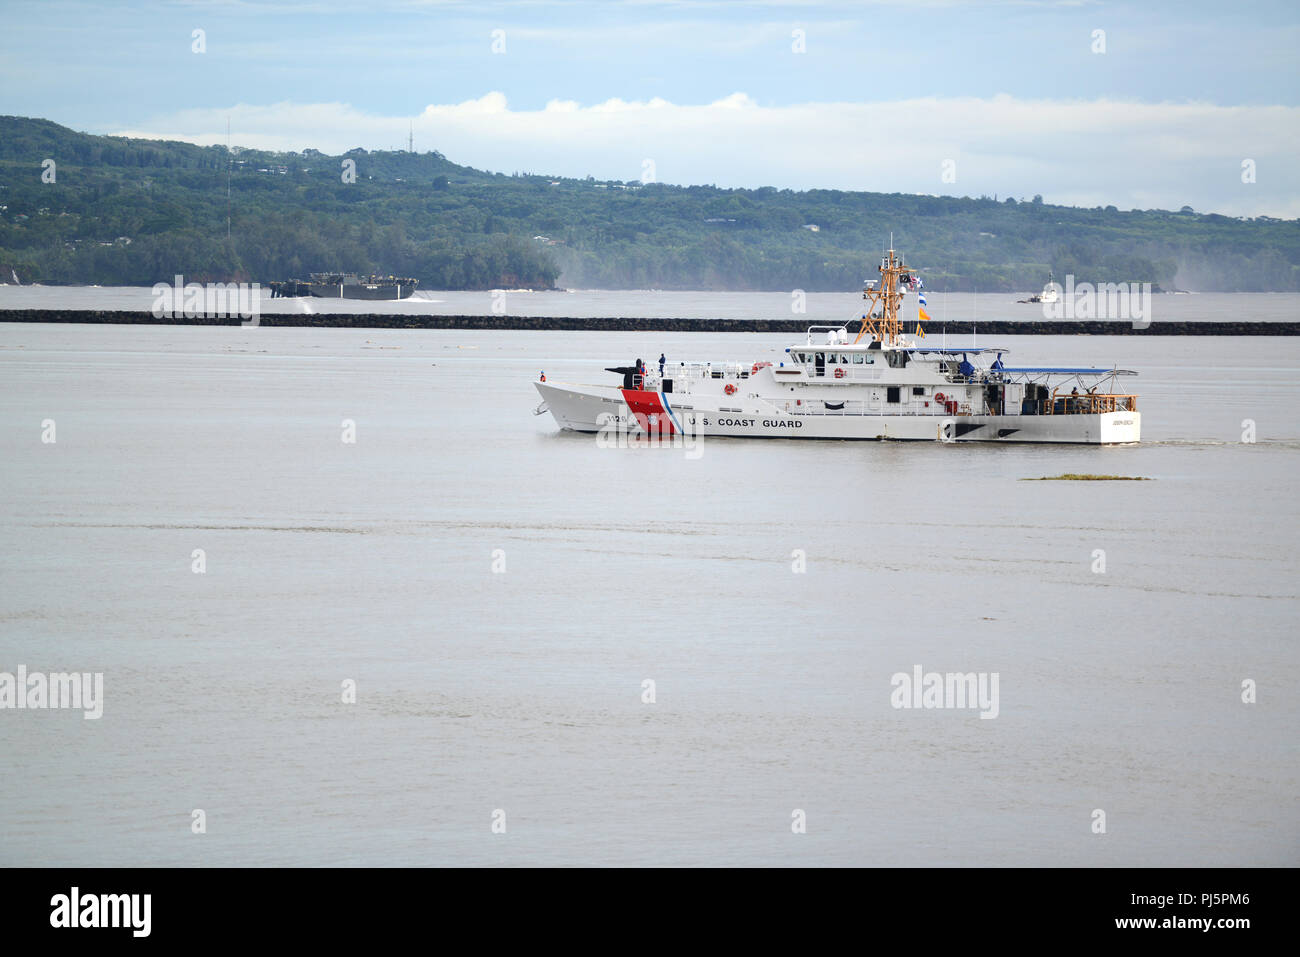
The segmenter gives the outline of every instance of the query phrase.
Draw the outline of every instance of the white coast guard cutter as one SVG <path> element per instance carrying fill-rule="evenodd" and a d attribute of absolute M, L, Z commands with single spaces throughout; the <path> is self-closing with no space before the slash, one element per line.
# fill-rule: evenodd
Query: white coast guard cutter
<path fill-rule="evenodd" d="M 662 374 L 627 367 L 608 370 L 624 377 L 621 385 L 588 385 L 542 381 L 535 384 L 544 401 L 538 411 L 549 411 L 562 429 L 596 433 L 614 426 L 654 433 L 744 437 L 1117 444 L 1139 442 L 1141 421 L 1135 394 L 1116 389 L 1119 378 L 1136 374 L 1127 370 L 1062 366 L 1016 366 L 1002 362 L 1006 348 L 927 348 L 901 332 L 899 283 L 913 280 L 892 249 L 879 267 L 883 279 L 863 292 L 871 304 L 852 343 L 846 327 L 809 327 L 806 343 L 789 346 L 781 362 L 729 363 L 683 362 L 668 365 Z"/>

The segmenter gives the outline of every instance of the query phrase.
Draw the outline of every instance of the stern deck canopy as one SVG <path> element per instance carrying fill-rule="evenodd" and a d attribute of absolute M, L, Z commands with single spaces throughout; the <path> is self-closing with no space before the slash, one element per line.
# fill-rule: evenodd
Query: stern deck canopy
<path fill-rule="evenodd" d="M 992 371 L 1000 372 L 1005 376 L 1013 376 L 1022 375 L 1027 377 L 1038 376 L 1064 375 L 1071 376 L 1077 375 L 1084 376 L 1138 375 L 1136 371 L 1113 368 L 1076 367 L 1003 367 Z"/>

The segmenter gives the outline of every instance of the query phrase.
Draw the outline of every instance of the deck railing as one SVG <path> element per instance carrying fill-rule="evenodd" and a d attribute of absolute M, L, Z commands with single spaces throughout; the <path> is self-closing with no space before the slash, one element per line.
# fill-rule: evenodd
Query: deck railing
<path fill-rule="evenodd" d="M 1054 392 L 1051 401 L 1044 410 L 1045 414 L 1097 414 L 1117 412 L 1137 412 L 1137 394 L 1090 393 L 1059 395 Z"/>

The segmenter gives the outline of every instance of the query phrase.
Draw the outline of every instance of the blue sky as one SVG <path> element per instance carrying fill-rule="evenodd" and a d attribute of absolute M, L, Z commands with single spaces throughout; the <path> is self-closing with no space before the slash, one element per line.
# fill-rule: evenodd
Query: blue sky
<path fill-rule="evenodd" d="M 0 112 L 43 117 L 88 132 L 164 135 L 199 142 L 224 142 L 227 117 L 237 144 L 294 149 L 396 148 L 414 121 L 417 149 L 438 149 L 455 161 L 497 170 L 637 180 L 649 168 L 660 181 L 740 186 L 825 187 L 963 195 L 1043 195 L 1050 201 L 1089 205 L 1192 207 L 1234 214 L 1300 216 L 1300 3 L 922 2 L 918 3 L 446 2 L 419 0 L 295 3 L 254 0 L 148 0 L 136 3 L 7 0 L 0 44 Z M 195 29 L 205 32 L 206 52 L 192 52 Z M 1254 161 L 1255 183 L 1241 182 L 1246 160 Z"/>

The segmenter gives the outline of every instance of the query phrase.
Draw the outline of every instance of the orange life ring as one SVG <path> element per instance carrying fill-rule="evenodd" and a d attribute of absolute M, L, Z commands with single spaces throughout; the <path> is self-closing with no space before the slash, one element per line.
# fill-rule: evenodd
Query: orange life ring
<path fill-rule="evenodd" d="M 737 385 L 729 383 L 725 386 L 724 390 L 727 395 L 734 395 L 737 391 Z"/>
<path fill-rule="evenodd" d="M 845 369 L 837 367 L 834 371 L 834 378 L 841 379 L 845 377 Z"/>
<path fill-rule="evenodd" d="M 944 394 L 940 392 L 934 394 L 934 400 L 939 403 L 943 403 L 947 400 Z"/>

